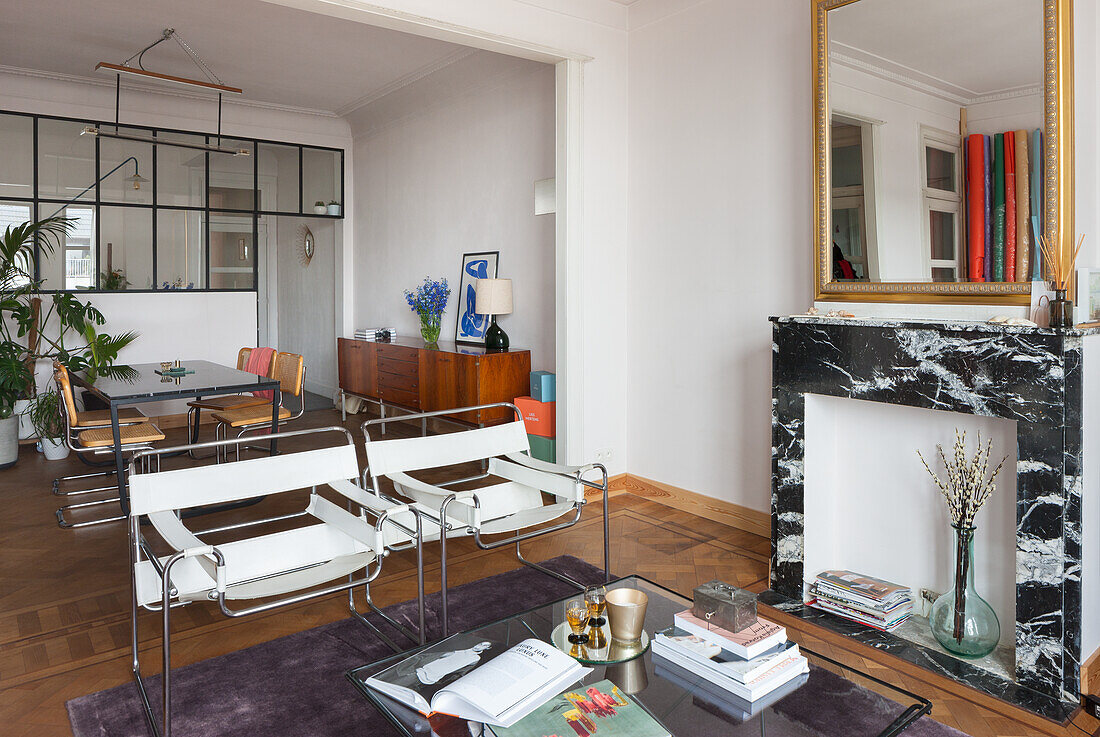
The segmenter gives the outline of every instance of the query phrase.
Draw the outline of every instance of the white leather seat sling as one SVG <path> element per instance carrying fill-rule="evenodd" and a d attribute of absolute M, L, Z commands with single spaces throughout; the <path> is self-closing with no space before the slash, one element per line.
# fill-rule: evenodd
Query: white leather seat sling
<path fill-rule="evenodd" d="M 419 545 L 415 511 L 360 489 L 354 438 L 342 426 L 279 433 L 269 437 L 232 439 L 146 451 L 131 462 L 129 527 L 132 580 L 132 668 L 153 734 L 171 736 L 171 675 L 170 614 L 172 608 L 199 602 L 215 602 L 225 616 L 240 617 L 346 590 L 351 611 L 397 652 L 401 649 L 357 610 L 354 591 L 362 587 L 369 607 L 415 641 L 423 642 L 423 588 L 419 592 L 420 632 L 416 634 L 380 611 L 370 599 L 369 585 L 380 573 L 383 559 L 394 549 Z M 134 465 L 147 456 L 183 453 L 195 449 L 322 435 L 342 434 L 342 442 L 311 450 L 149 473 L 136 473 Z M 302 511 L 195 532 L 188 528 L 182 510 L 292 492 L 304 495 L 308 489 L 308 502 Z M 163 724 L 159 730 L 144 687 L 138 657 L 138 607 L 162 613 L 162 672 Z M 146 517 L 160 539 L 156 547 L 171 551 L 157 556 L 142 533 L 141 518 Z M 277 531 L 256 535 L 256 528 L 280 522 Z M 242 608 L 231 608 L 231 602 L 262 600 Z M 302 524 L 287 530 L 288 520 L 301 518 Z M 393 521 L 396 515 L 414 525 Z M 217 543 L 206 541 L 217 533 Z"/>
<path fill-rule="evenodd" d="M 394 419 L 370 420 L 362 424 L 367 458 L 363 487 L 396 505 L 398 500 L 384 496 L 379 490 L 379 477 L 389 478 L 397 492 L 413 502 L 405 514 L 419 513 L 423 541 L 440 542 L 442 619 L 445 636 L 449 632 L 447 598 L 447 538 L 471 535 L 478 547 L 488 550 L 515 543 L 517 558 L 524 564 L 582 589 L 583 584 L 523 558 L 520 542 L 576 525 L 586 502 L 583 490 L 589 487 L 603 492 L 604 577 L 610 581 L 607 486 L 607 470 L 600 464 L 569 466 L 532 459 L 526 428 L 518 409 L 507 402 L 400 416 L 401 421 L 432 418 L 497 407 L 510 408 L 516 419 L 501 424 L 447 433 L 400 439 L 371 440 L 369 428 Z M 412 472 L 463 464 L 480 461 L 485 472 L 433 485 L 408 475 Z M 456 491 L 448 487 L 480 480 L 487 481 L 474 490 Z M 597 472 L 602 478 L 597 482 L 584 478 Z M 544 493 L 552 497 L 551 503 L 544 503 Z M 447 533 L 440 535 L 441 525 Z"/>

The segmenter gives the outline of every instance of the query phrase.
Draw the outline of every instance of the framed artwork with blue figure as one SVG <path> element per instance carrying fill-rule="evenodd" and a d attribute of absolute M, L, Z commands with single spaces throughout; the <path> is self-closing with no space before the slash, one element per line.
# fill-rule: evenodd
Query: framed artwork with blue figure
<path fill-rule="evenodd" d="M 478 279 L 496 279 L 498 269 L 499 251 L 488 252 L 468 253 L 463 255 L 459 290 L 457 304 L 459 310 L 456 322 L 456 331 L 455 340 L 456 344 L 484 346 L 486 331 L 491 323 L 491 316 L 477 314 L 475 310 L 475 285 Z"/>

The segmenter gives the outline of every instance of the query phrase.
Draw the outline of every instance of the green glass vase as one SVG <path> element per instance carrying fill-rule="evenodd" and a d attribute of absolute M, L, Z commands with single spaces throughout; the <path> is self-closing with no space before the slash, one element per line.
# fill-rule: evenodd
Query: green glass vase
<path fill-rule="evenodd" d="M 939 597 L 933 604 L 929 621 L 931 630 L 938 642 L 947 650 L 963 657 L 974 658 L 982 657 L 993 651 L 1000 639 L 1000 625 L 994 610 L 977 592 L 974 585 L 973 539 L 976 528 L 952 526 L 955 531 L 954 583 L 951 589 Z"/>
<path fill-rule="evenodd" d="M 442 313 L 418 313 L 421 321 L 421 334 L 424 341 L 430 345 L 435 345 L 438 341 L 441 330 L 441 323 Z"/>

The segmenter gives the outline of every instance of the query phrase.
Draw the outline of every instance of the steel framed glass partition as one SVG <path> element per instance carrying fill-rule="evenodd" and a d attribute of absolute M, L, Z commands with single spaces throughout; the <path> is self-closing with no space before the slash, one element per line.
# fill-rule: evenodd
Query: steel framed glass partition
<path fill-rule="evenodd" d="M 118 131 L 168 141 L 231 146 L 248 150 L 250 155 L 241 156 L 81 134 L 85 126 L 93 125 L 106 133 L 115 131 L 114 123 L 0 110 L 0 229 L 35 217 L 42 218 L 57 214 L 74 218 L 74 230 L 55 253 L 36 248 L 34 272 L 44 291 L 84 290 L 97 291 L 256 291 L 258 275 L 257 249 L 261 216 L 288 215 L 338 219 L 343 217 L 344 155 L 343 149 L 132 125 L 121 126 Z M 133 173 L 145 180 L 133 185 Z M 324 202 L 324 215 L 314 208 Z"/>

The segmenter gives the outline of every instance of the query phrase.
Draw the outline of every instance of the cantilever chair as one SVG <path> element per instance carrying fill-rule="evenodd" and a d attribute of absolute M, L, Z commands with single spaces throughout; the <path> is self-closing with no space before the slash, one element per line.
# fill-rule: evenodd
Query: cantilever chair
<path fill-rule="evenodd" d="M 187 423 L 187 436 L 190 442 L 197 442 L 199 429 L 199 422 L 202 409 L 215 412 L 271 404 L 267 399 L 250 394 L 234 394 L 201 398 L 188 402 Z M 238 371 L 247 371 L 252 353 L 258 348 L 244 347 L 239 350 L 236 367 Z M 266 365 L 263 370 L 264 376 L 272 376 L 277 352 L 272 350 L 270 363 L 265 361 Z"/>
<path fill-rule="evenodd" d="M 283 401 L 278 410 L 278 427 L 282 427 L 290 422 L 301 418 L 305 410 L 304 382 L 306 370 L 303 357 L 298 354 L 279 352 L 274 359 L 271 376 L 279 380 L 282 398 L 291 395 L 299 399 L 298 411 L 292 414 Z M 231 431 L 236 430 L 239 438 L 250 432 L 267 430 L 271 427 L 272 410 L 269 402 L 215 412 L 210 416 L 217 422 L 215 435 L 216 439 L 226 439 Z M 222 451 L 227 451 L 228 446 L 224 446 Z"/>
<path fill-rule="evenodd" d="M 422 535 L 425 541 L 439 540 L 441 559 L 441 600 L 444 635 L 448 634 L 447 579 L 447 538 L 472 536 L 478 547 L 489 550 L 514 543 L 518 560 L 539 571 L 583 589 L 583 584 L 522 557 L 521 542 L 576 525 L 586 502 L 584 490 L 589 487 L 603 492 L 604 573 L 609 581 L 608 479 L 606 469 L 600 464 L 569 466 L 546 462 L 530 457 L 529 439 L 519 410 L 508 402 L 401 416 L 403 420 L 415 420 L 499 407 L 510 408 L 516 419 L 502 424 L 437 435 L 389 440 L 371 440 L 369 427 L 394 420 L 368 420 L 362 424 L 368 464 L 363 473 L 364 486 L 383 499 L 387 499 L 379 490 L 379 476 L 389 478 L 397 492 L 414 502 L 409 509 L 420 514 Z M 476 461 L 487 464 L 487 472 L 432 485 L 409 476 L 409 472 L 457 465 Z M 471 490 L 455 491 L 447 487 L 480 480 L 489 482 Z M 595 471 L 602 477 L 598 483 L 584 477 Z M 544 503 L 544 493 L 553 496 L 553 503 Z"/>
<path fill-rule="evenodd" d="M 241 617 L 347 590 L 351 612 L 397 652 L 401 650 L 355 607 L 354 589 L 364 587 L 368 607 L 415 642 L 423 644 L 424 622 L 423 587 L 419 593 L 420 631 L 416 634 L 378 609 L 370 598 L 369 585 L 380 574 L 383 559 L 393 550 L 413 546 L 421 553 L 415 511 L 363 491 L 358 485 L 359 468 L 352 434 L 341 426 L 278 433 L 276 439 L 341 432 L 345 442 L 316 449 L 226 463 L 144 473 L 136 472 L 135 463 L 168 454 L 176 455 L 194 448 L 260 442 L 255 438 L 240 438 L 166 448 L 140 454 L 131 462 L 129 534 L 132 581 L 132 668 L 153 734 L 171 736 L 171 674 L 170 609 L 202 601 L 215 602 L 226 617 Z M 310 488 L 308 504 L 303 511 L 195 532 L 185 527 L 185 509 Z M 163 729 L 159 730 L 142 678 L 138 654 L 138 607 L 162 613 L 162 660 Z M 141 518 L 146 517 L 169 554 L 158 556 L 142 534 Z M 282 522 L 277 532 L 240 538 L 241 530 Z M 210 534 L 234 532 L 236 540 L 211 544 L 203 538 Z M 286 520 L 304 518 L 308 524 L 284 530 Z M 240 609 L 230 608 L 230 601 L 263 600 Z M 348 509 L 319 494 L 323 486 Z M 414 523 L 408 527 L 394 519 L 394 514 Z"/>
<path fill-rule="evenodd" d="M 69 448 L 83 461 L 96 466 L 85 457 L 114 453 L 110 414 L 107 410 L 77 411 L 68 369 L 62 364 L 55 362 L 54 381 L 60 397 L 60 410 L 65 422 L 65 441 Z M 125 515 L 119 514 L 75 522 L 66 514 L 78 509 L 84 509 L 118 502 L 118 484 L 85 489 L 60 490 L 63 482 L 113 476 L 116 472 L 112 461 L 110 466 L 102 471 L 60 477 L 53 481 L 53 494 L 62 497 L 72 497 L 112 491 L 112 496 L 62 506 L 55 512 L 59 526 L 63 528 L 76 528 L 92 526 L 125 519 Z M 126 408 L 119 411 L 120 436 L 123 452 L 130 454 L 153 447 L 152 443 L 164 440 L 164 433 L 137 409 Z"/>

